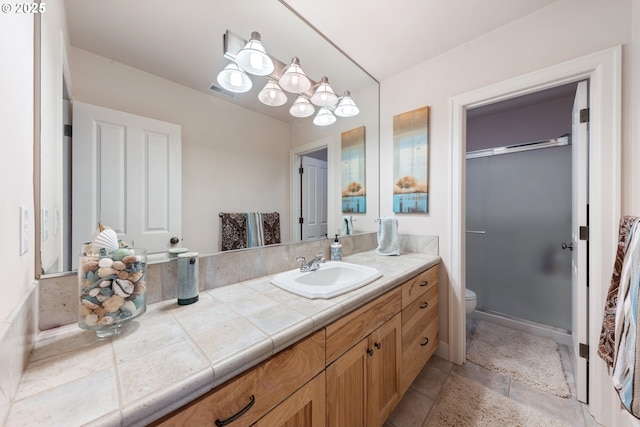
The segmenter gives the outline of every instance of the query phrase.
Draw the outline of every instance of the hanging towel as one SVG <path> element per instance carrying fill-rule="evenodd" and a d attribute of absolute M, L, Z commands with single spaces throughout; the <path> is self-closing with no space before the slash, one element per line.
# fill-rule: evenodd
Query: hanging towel
<path fill-rule="evenodd" d="M 264 235 L 263 218 L 261 213 L 253 212 L 247 214 L 247 245 L 246 247 L 250 248 L 255 247 L 264 246 Z"/>
<path fill-rule="evenodd" d="M 225 251 L 246 248 L 247 238 L 247 215 L 243 213 L 220 213 L 219 215 L 221 219 L 221 250 Z"/>
<path fill-rule="evenodd" d="M 640 220 L 640 218 L 632 216 L 625 216 L 620 219 L 619 226 L 618 244 L 614 263 L 612 276 L 609 289 L 607 294 L 601 331 L 598 349 L 598 354 L 605 362 L 609 368 L 613 368 L 614 360 L 615 336 L 615 319 L 618 300 L 618 293 L 620 282 L 622 267 L 632 234 L 632 230 Z"/>
<path fill-rule="evenodd" d="M 381 255 L 399 255 L 400 253 L 398 243 L 398 223 L 396 217 L 381 217 L 378 221 L 378 231 L 377 235 L 378 239 L 378 246 L 376 250 L 376 254 Z"/>
<path fill-rule="evenodd" d="M 622 266 L 619 285 L 615 319 L 614 360 L 612 377 L 614 385 L 618 393 L 623 406 L 636 417 L 640 417 L 640 392 L 636 396 L 635 392 L 640 386 L 640 357 L 636 357 L 639 349 L 638 342 L 638 304 L 638 298 L 640 283 L 640 234 L 638 230 L 638 224 L 636 221 L 630 231 L 630 239 Z"/>
<path fill-rule="evenodd" d="M 349 235 L 353 234 L 353 220 L 352 216 L 348 215 L 350 216 L 344 216 L 343 218 L 341 230 L 341 234 L 344 235 Z"/>
<path fill-rule="evenodd" d="M 263 213 L 264 243 L 266 245 L 277 244 L 281 243 L 280 228 L 280 220 L 278 212 L 273 212 L 271 213 Z"/>

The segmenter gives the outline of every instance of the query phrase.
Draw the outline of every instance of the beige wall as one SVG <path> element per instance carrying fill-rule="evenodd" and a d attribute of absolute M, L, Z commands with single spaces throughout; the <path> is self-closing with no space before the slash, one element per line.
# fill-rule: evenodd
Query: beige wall
<path fill-rule="evenodd" d="M 3 242 L 0 246 L 0 257 L 4 271 L 3 279 L 0 283 L 0 321 L 4 321 L 25 297 L 27 290 L 34 280 L 34 226 L 35 218 L 33 194 L 33 105 L 34 17 L 28 14 L 2 14 L 0 16 L 0 57 L 3 61 L 0 83 L 0 142 L 1 149 L 0 162 L 0 180 L 3 184 L 2 197 L 2 207 L 0 211 L 0 232 Z M 29 251 L 24 255 L 19 255 L 19 206 L 25 206 L 29 211 Z"/>

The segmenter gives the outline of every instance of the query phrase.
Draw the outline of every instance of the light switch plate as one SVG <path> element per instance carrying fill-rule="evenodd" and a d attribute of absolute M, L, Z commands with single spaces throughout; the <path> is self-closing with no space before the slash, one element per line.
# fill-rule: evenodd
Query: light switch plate
<path fill-rule="evenodd" d="M 20 206 L 20 256 L 21 256 L 27 253 L 29 249 L 29 235 L 28 231 L 29 225 L 29 209 L 23 206 Z"/>

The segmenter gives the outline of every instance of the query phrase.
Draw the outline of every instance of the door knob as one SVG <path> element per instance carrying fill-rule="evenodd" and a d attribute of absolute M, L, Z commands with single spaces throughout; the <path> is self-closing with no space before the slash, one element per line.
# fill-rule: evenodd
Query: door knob
<path fill-rule="evenodd" d="M 572 243 L 566 244 L 568 243 L 562 243 L 562 249 L 564 250 L 569 249 L 571 252 L 573 249 L 573 245 Z"/>
<path fill-rule="evenodd" d="M 179 238 L 177 237 L 171 237 L 170 242 L 171 245 L 174 245 L 179 243 Z"/>

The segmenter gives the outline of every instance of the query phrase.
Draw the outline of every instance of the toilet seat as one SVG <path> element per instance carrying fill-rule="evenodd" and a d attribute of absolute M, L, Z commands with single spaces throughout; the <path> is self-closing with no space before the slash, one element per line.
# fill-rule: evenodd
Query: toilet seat
<path fill-rule="evenodd" d="M 465 291 L 465 299 L 468 300 L 473 300 L 477 298 L 475 292 L 471 290 L 467 289 Z"/>

